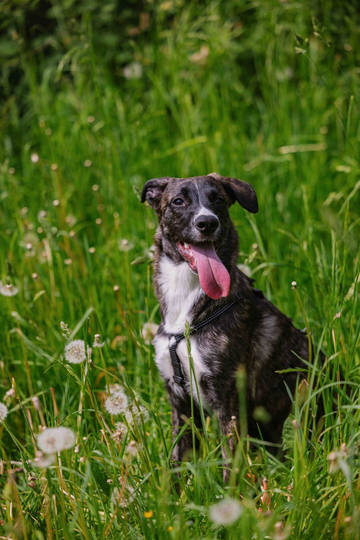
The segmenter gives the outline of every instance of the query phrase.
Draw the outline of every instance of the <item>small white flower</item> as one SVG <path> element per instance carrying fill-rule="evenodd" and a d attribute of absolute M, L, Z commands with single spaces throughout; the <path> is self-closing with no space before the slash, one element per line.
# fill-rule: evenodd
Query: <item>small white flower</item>
<path fill-rule="evenodd" d="M 6 418 L 8 414 L 8 410 L 5 404 L 1 402 L 0 403 L 0 424 L 2 424 Z"/>
<path fill-rule="evenodd" d="M 0 294 L 4 296 L 10 297 L 15 295 L 18 293 L 19 289 L 13 285 L 11 284 L 6 284 L 4 285 L 1 281 L 0 283 Z"/>
<path fill-rule="evenodd" d="M 145 343 L 150 344 L 158 331 L 159 325 L 158 325 L 154 323 L 149 322 L 145 323 L 141 331 L 141 334 Z"/>
<path fill-rule="evenodd" d="M 85 348 L 85 344 L 83 340 L 74 340 L 66 345 L 65 350 L 65 358 L 69 363 L 78 364 L 82 363 L 86 358 Z"/>
<path fill-rule="evenodd" d="M 75 444 L 76 439 L 75 434 L 70 428 L 62 427 L 58 427 L 54 428 L 48 428 L 43 431 L 38 437 L 37 442 L 39 447 L 44 453 L 49 454 L 55 453 L 64 450 L 72 448 Z"/>
<path fill-rule="evenodd" d="M 105 402 L 105 407 L 108 413 L 113 415 L 117 415 L 125 412 L 128 405 L 128 401 L 127 397 L 124 392 L 121 390 L 113 394 L 108 397 Z"/>
<path fill-rule="evenodd" d="M 133 62 L 129 64 L 123 69 L 123 74 L 126 79 L 139 79 L 141 78 L 143 73 L 143 69 L 142 65 L 138 62 Z"/>
<path fill-rule="evenodd" d="M 221 525 L 226 526 L 232 525 L 236 521 L 238 520 L 242 513 L 242 509 L 241 505 L 237 500 L 231 499 L 225 499 L 218 504 L 214 505 L 209 508 L 209 512 L 210 518 L 215 524 L 221 526 Z"/>

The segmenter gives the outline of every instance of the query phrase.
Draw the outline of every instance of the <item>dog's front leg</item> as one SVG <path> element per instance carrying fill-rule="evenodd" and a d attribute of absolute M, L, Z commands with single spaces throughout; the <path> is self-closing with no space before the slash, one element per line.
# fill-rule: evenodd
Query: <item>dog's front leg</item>
<path fill-rule="evenodd" d="M 222 445 L 222 456 L 225 461 L 223 472 L 223 479 L 226 484 L 229 479 L 231 470 L 229 467 L 229 451 L 233 456 L 235 453 L 234 432 L 235 428 L 234 421 L 219 417 L 219 424 L 222 432 L 225 437 L 227 437 L 225 444 Z"/>
<path fill-rule="evenodd" d="M 191 403 L 189 395 L 182 398 L 170 394 L 170 399 L 172 406 L 172 437 L 173 445 L 176 440 L 178 440 L 172 452 L 171 459 L 177 464 L 184 460 L 184 458 L 193 448 L 193 435 L 191 425 L 191 421 L 179 438 L 179 434 L 189 418 L 191 417 Z M 201 428 L 201 420 L 200 411 L 196 403 L 193 403 L 193 422 L 197 428 Z M 199 441 L 197 437 L 195 439 L 195 446 L 197 450 L 199 446 Z"/>

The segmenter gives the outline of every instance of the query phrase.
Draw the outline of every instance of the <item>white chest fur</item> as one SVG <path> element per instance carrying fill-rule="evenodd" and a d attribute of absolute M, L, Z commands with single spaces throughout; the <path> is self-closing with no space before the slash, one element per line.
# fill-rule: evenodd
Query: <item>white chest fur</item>
<path fill-rule="evenodd" d="M 163 255 L 160 261 L 158 278 L 166 309 L 165 308 L 164 330 L 169 335 L 185 331 L 185 321 L 192 322 L 190 314 L 203 292 L 200 286 L 198 276 L 192 272 L 186 262 L 176 265 Z M 169 338 L 165 336 L 155 336 L 154 343 L 156 354 L 155 361 L 164 379 L 168 380 L 174 392 L 178 394 L 183 393 L 183 389 L 173 381 L 173 371 L 169 351 Z M 203 361 L 196 340 L 196 336 L 192 336 L 190 340 L 191 348 L 191 355 L 193 359 L 195 375 L 200 389 L 200 379 L 202 374 L 209 371 Z M 183 372 L 189 376 L 190 370 L 186 339 L 178 343 L 177 353 L 182 365 Z M 196 399 L 196 385 L 193 383 L 193 394 Z"/>

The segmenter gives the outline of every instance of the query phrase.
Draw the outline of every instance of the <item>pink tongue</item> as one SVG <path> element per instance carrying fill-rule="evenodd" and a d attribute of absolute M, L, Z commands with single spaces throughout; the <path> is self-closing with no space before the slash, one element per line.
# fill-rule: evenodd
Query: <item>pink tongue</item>
<path fill-rule="evenodd" d="M 230 276 L 226 268 L 217 255 L 212 242 L 204 242 L 198 245 L 190 245 L 196 261 L 197 267 L 201 287 L 208 296 L 213 299 L 219 299 L 219 298 L 228 296 L 230 285 Z"/>

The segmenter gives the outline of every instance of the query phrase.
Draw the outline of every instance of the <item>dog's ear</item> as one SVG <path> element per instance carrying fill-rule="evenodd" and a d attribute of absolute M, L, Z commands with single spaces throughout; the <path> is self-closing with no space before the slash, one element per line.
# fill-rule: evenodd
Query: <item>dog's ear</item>
<path fill-rule="evenodd" d="M 210 176 L 221 182 L 230 200 L 230 204 L 234 204 L 236 201 L 244 208 L 250 212 L 254 213 L 258 213 L 258 206 L 257 197 L 255 191 L 251 185 L 241 180 L 233 178 L 220 176 L 220 175 L 216 173 L 212 173 L 207 176 Z"/>
<path fill-rule="evenodd" d="M 158 211 L 163 193 L 169 181 L 170 177 L 162 177 L 148 180 L 144 186 L 142 192 L 141 201 L 143 204 L 146 200 L 154 210 Z"/>

